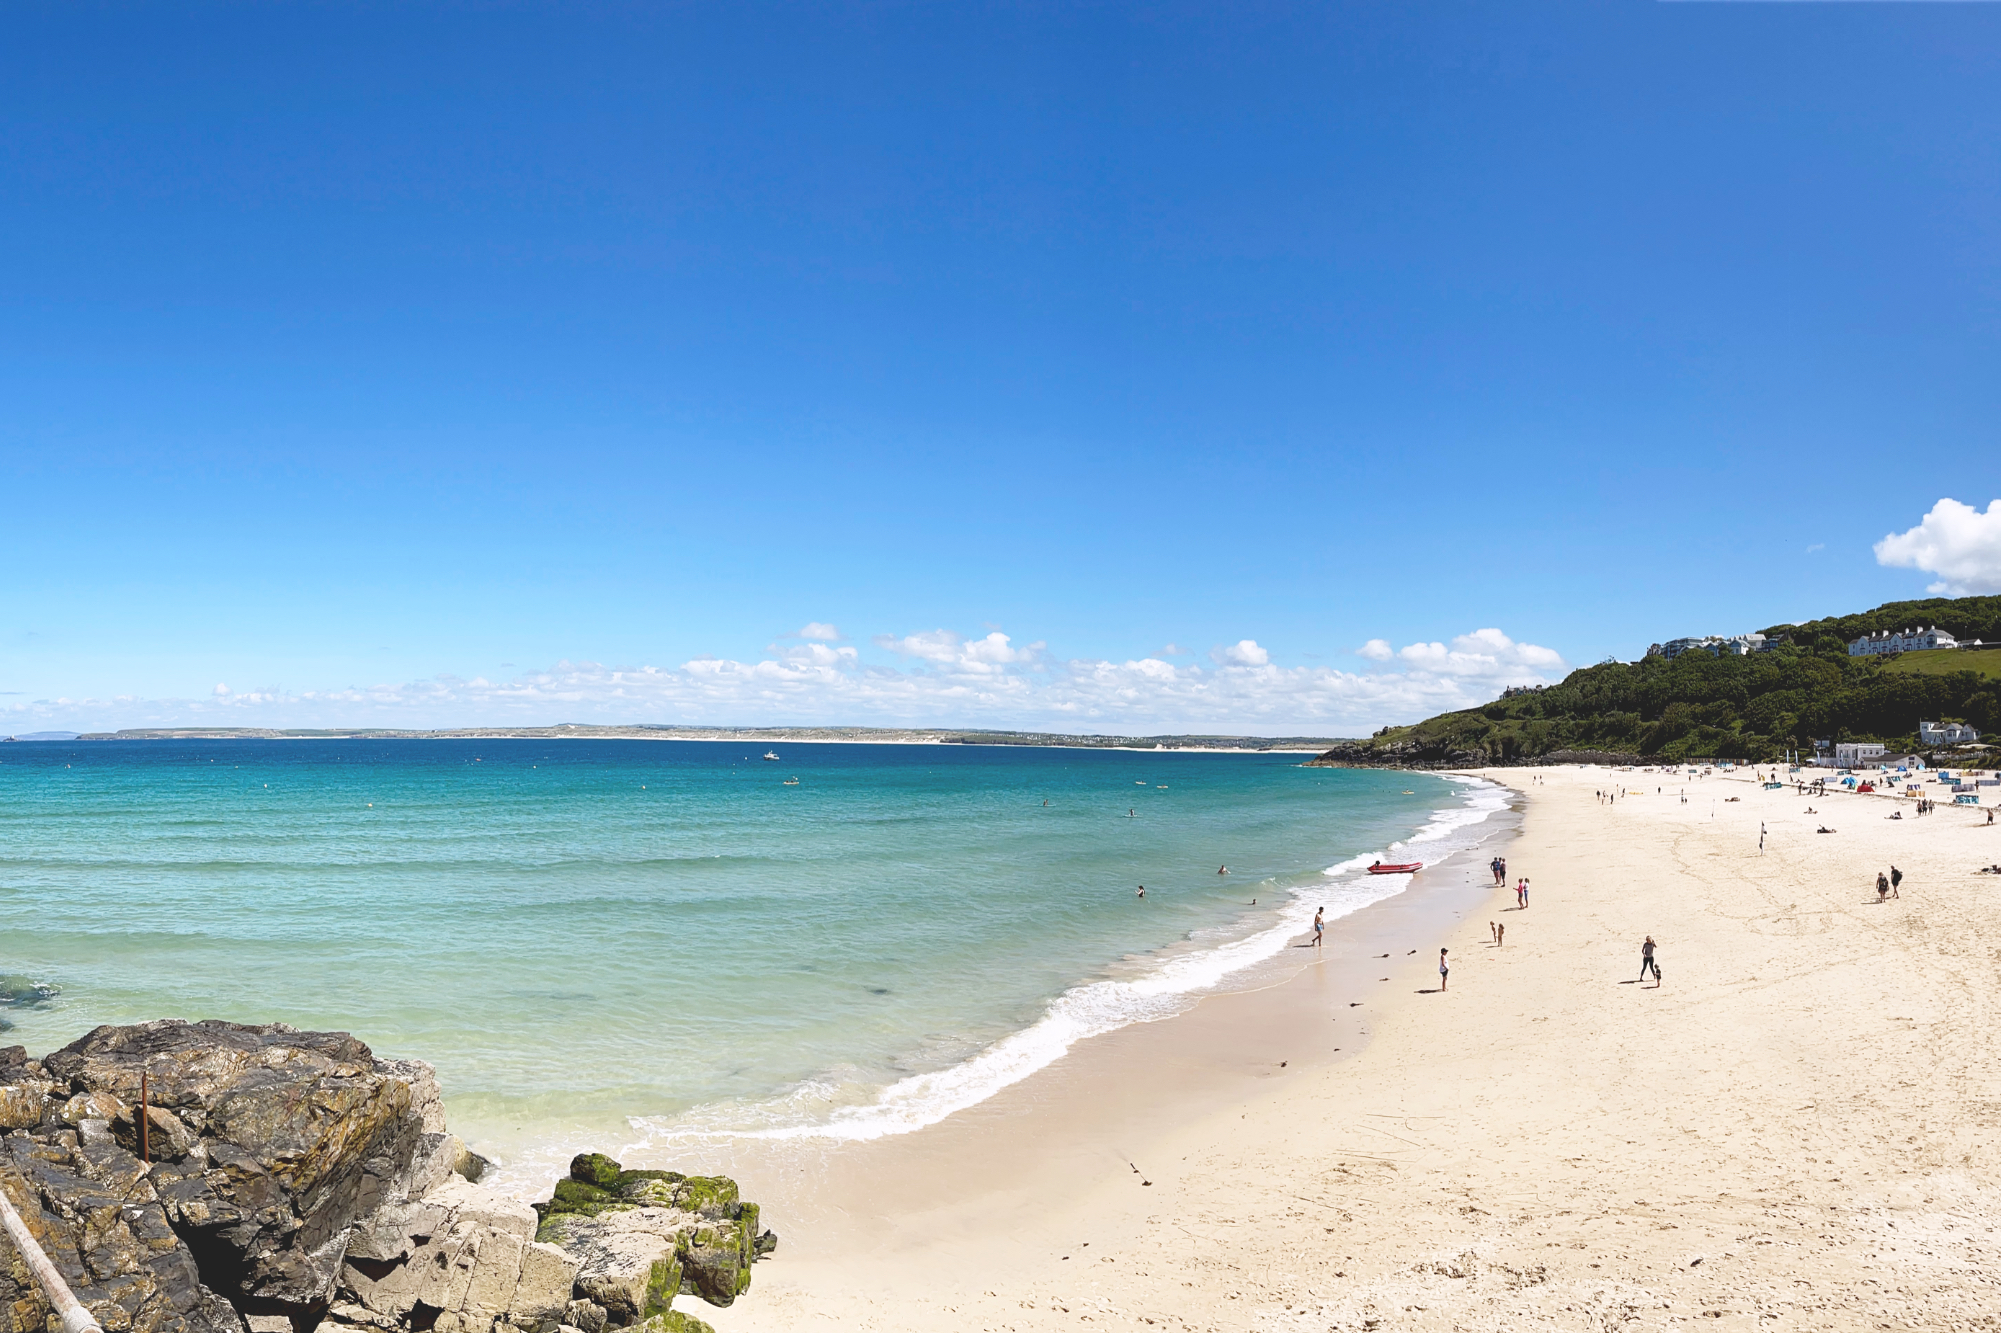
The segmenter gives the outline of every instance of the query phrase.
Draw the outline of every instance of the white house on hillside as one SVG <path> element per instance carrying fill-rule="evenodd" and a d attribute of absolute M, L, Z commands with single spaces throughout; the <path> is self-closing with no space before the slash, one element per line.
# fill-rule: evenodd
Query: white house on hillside
<path fill-rule="evenodd" d="M 1979 734 L 1975 728 L 1961 723 L 1920 721 L 1918 729 L 1921 743 L 1928 745 L 1939 745 L 1969 743 L 1979 740 Z"/>
<path fill-rule="evenodd" d="M 1749 655 L 1753 653 L 1767 651 L 1778 645 L 1757 632 L 1730 636 L 1704 636 L 1673 639 L 1650 647 L 1648 656 L 1662 656 L 1672 659 L 1691 651 L 1704 651 L 1716 656 L 1729 655 Z"/>
<path fill-rule="evenodd" d="M 1886 747 L 1879 743 L 1863 743 L 1841 742 L 1835 746 L 1835 766 L 1842 768 L 1854 768 L 1863 766 L 1870 761 L 1880 759 L 1885 753 Z"/>
<path fill-rule="evenodd" d="M 1952 635 L 1935 627 L 1880 632 L 1865 635 L 1847 645 L 1850 656 L 1905 652 L 1958 647 L 1958 642 Z"/>

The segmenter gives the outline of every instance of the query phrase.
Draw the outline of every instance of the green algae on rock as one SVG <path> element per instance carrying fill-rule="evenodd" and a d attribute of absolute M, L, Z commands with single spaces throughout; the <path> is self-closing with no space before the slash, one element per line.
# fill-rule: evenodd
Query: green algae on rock
<path fill-rule="evenodd" d="M 585 1275 L 601 1270 L 608 1298 L 592 1296 L 623 1323 L 651 1319 L 650 1289 L 659 1274 L 650 1273 L 648 1301 L 629 1290 L 638 1272 L 630 1261 L 634 1242 L 643 1234 L 669 1244 L 676 1265 L 674 1292 L 698 1296 L 714 1305 L 726 1306 L 749 1287 L 753 1262 L 776 1248 L 776 1236 L 760 1229 L 759 1206 L 741 1202 L 736 1182 L 725 1177 L 690 1176 L 663 1170 L 627 1170 L 604 1154 L 589 1153 L 573 1158 L 570 1177 L 557 1185 L 549 1201 L 534 1206 L 542 1219 L 535 1239 L 584 1256 Z M 579 1291 L 587 1289 L 586 1275 L 578 1277 Z"/>

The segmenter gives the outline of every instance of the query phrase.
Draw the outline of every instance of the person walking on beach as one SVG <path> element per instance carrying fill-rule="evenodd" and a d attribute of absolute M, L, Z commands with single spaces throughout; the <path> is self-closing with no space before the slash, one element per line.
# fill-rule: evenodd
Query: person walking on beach
<path fill-rule="evenodd" d="M 1324 906 L 1317 909 L 1313 924 L 1313 946 L 1317 948 L 1321 947 L 1323 942 L 1324 922 Z"/>
<path fill-rule="evenodd" d="M 1876 888 L 1879 903 L 1886 899 L 1890 888 L 1889 881 L 1885 875 L 1879 872 L 1876 884 Z"/>
<path fill-rule="evenodd" d="M 1443 993 L 1447 988 L 1447 983 L 1449 975 L 1449 968 L 1446 949 L 1441 947 L 1438 968 L 1441 982 L 1439 990 Z"/>
<path fill-rule="evenodd" d="M 1650 935 L 1645 938 L 1642 948 L 1642 963 L 1639 976 L 1639 980 L 1644 980 L 1652 970 L 1658 982 L 1658 970 L 1654 961 L 1656 946 L 1655 942 Z"/>
<path fill-rule="evenodd" d="M 1494 877 L 1494 882 L 1497 887 L 1503 883 L 1503 862 L 1497 857 L 1490 861 L 1490 870 Z"/>
<path fill-rule="evenodd" d="M 1498 944 L 1498 923 L 1490 920 L 1490 943 Z"/>
<path fill-rule="evenodd" d="M 1505 926 L 1505 922 L 1497 923 L 1496 936 L 1496 942 L 1497 946 L 1504 946 Z"/>
<path fill-rule="evenodd" d="M 1892 865 L 1890 869 L 1889 880 L 1892 897 L 1900 897 L 1899 889 L 1903 875 L 1900 869 Z"/>

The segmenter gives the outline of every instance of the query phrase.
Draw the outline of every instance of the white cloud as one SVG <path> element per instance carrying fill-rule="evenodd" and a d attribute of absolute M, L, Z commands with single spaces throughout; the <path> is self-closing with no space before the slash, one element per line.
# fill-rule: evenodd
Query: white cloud
<path fill-rule="evenodd" d="M 1268 651 L 1251 639 L 1244 639 L 1233 645 L 1224 645 L 1212 650 L 1210 657 L 1219 664 L 1257 667 L 1269 664 L 1270 656 Z"/>
<path fill-rule="evenodd" d="M 946 670 L 991 675 L 1005 666 L 1032 663 L 1047 645 L 1038 642 L 1021 649 L 1014 648 L 1008 635 L 994 630 L 981 639 L 968 640 L 950 630 L 940 629 L 903 636 L 877 635 L 874 642 L 879 646 L 905 658 L 915 658 Z"/>
<path fill-rule="evenodd" d="M 1191 650 L 1170 642 L 1159 651 L 1161 656 L 1184 656 L 1189 654 Z"/>
<path fill-rule="evenodd" d="M 1815 553 L 1824 550 L 1826 545 L 1825 543 L 1815 543 L 1805 546 L 1805 553 Z"/>
<path fill-rule="evenodd" d="M 837 641 L 844 637 L 835 625 L 821 622 L 811 622 L 795 632 L 794 636 L 802 639 L 829 642 Z"/>
<path fill-rule="evenodd" d="M 706 656 L 671 667 L 615 667 L 571 661 L 504 680 L 452 677 L 338 690 L 226 692 L 199 699 L 49 699 L 0 705 L 0 734 L 53 722 L 91 731 L 141 726 L 373 726 L 544 725 L 562 722 L 651 722 L 726 725 L 824 724 L 1004 727 L 1125 734 L 1206 732 L 1348 735 L 1484 702 L 1505 685 L 1547 681 L 1565 669 L 1559 654 L 1486 628 L 1444 643 L 1421 643 L 1371 659 L 1384 665 L 1353 673 L 1321 666 L 1281 667 L 1252 639 L 1217 650 L 1218 665 L 1175 664 L 1156 656 L 1120 661 L 1051 658 L 1041 642 L 1017 648 L 1001 631 L 970 639 L 942 629 L 876 640 L 909 665 L 864 662 L 855 647 L 796 641 L 772 647 L 766 660 L 749 662 Z"/>
<path fill-rule="evenodd" d="M 213 696 L 220 698 L 227 697 L 230 693 L 229 687 L 224 683 L 218 683 L 214 688 L 212 692 Z"/>
<path fill-rule="evenodd" d="M 1485 628 L 1455 638 L 1449 647 L 1441 642 L 1413 643 L 1396 652 L 1397 657 L 1414 668 L 1437 674 L 1520 683 L 1515 677 L 1554 671 L 1564 667 L 1563 658 L 1553 650 L 1532 644 L 1517 643 L 1497 628 Z"/>
<path fill-rule="evenodd" d="M 1950 596 L 2001 592 L 2001 500 L 1991 501 L 1985 513 L 1954 499 L 1941 498 L 1916 528 L 1888 535 L 1873 547 L 1879 565 L 1914 568 L 1943 576 L 1927 591 Z"/>
<path fill-rule="evenodd" d="M 1383 662 L 1393 659 L 1394 653 L 1389 643 L 1385 640 L 1379 638 L 1370 640 L 1357 650 L 1357 655 L 1373 661 Z"/>

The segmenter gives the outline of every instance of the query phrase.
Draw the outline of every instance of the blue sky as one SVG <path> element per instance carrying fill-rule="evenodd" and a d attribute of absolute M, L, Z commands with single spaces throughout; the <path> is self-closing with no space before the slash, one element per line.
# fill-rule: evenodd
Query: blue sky
<path fill-rule="evenodd" d="M 13 8 L 0 61 L 0 487 L 0 731 L 161 723 L 450 725 L 486 721 L 878 722 L 1353 734 L 1680 634 L 1732 631 L 1949 588 L 2001 589 L 1996 429 L 2001 411 L 2001 5 L 1645 3 L 1569 5 L 32 5 Z M 1877 542 L 1917 528 L 1944 498 L 1977 508 L 1946 513 L 1917 567 L 1878 563 Z"/>

